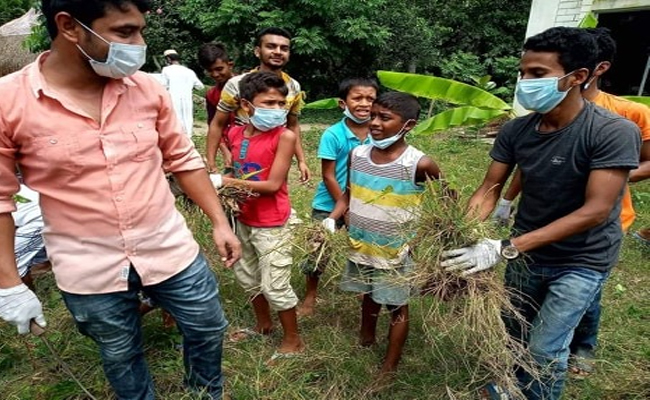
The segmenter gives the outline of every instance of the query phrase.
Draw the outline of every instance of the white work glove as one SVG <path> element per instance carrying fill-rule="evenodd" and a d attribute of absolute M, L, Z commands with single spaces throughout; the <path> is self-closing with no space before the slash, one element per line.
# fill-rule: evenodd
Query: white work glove
<path fill-rule="evenodd" d="M 329 218 L 329 217 L 323 220 L 322 219 L 321 225 L 329 232 L 334 233 L 336 228 L 336 222 L 333 218 Z"/>
<path fill-rule="evenodd" d="M 501 224 L 507 225 L 510 217 L 512 206 L 512 201 L 501 198 L 498 202 L 497 207 L 492 216 L 492 219 L 496 221 Z"/>
<path fill-rule="evenodd" d="M 34 293 L 24 283 L 18 284 L 20 285 L 5 289 L 0 289 L 0 318 L 8 322 L 17 326 L 19 334 L 27 334 L 30 330 L 30 322 L 33 318 L 36 323 L 42 327 L 46 327 L 46 322 L 42 310 L 42 305 Z"/>
<path fill-rule="evenodd" d="M 214 188 L 219 188 L 222 186 L 223 182 L 222 175 L 220 174 L 209 174 L 209 177 L 211 181 Z"/>
<path fill-rule="evenodd" d="M 497 240 L 483 239 L 473 246 L 443 252 L 442 256 L 445 260 L 440 264 L 447 271 L 455 271 L 462 270 L 462 275 L 465 276 L 491 268 L 501 260 L 501 242 Z"/>

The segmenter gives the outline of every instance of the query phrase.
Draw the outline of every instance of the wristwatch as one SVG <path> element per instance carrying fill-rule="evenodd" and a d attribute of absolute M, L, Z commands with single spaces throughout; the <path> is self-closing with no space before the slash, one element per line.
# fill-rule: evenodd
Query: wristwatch
<path fill-rule="evenodd" d="M 501 251 L 500 253 L 503 258 L 508 261 L 517 259 L 521 254 L 519 250 L 513 245 L 509 239 L 506 239 L 501 241 Z"/>

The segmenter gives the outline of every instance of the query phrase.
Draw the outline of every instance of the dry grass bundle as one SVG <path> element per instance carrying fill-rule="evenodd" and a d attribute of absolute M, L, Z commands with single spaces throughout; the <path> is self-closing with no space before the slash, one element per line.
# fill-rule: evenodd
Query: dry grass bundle
<path fill-rule="evenodd" d="M 346 232 L 341 232 L 331 233 L 325 230 L 320 221 L 310 221 L 301 224 L 292 230 L 293 240 L 292 239 L 294 264 L 299 265 L 303 268 L 309 268 L 310 270 L 318 268 L 324 269 L 331 266 L 337 267 L 342 266 L 347 254 L 348 244 Z"/>
<path fill-rule="evenodd" d="M 242 185 L 232 184 L 233 185 L 226 184 L 217 189 L 217 193 L 223 208 L 227 215 L 235 216 L 240 213 L 241 210 L 240 205 L 249 198 L 259 196 L 259 194 L 254 192 L 246 186 Z"/>
<path fill-rule="evenodd" d="M 0 77 L 14 72 L 19 70 L 36 59 L 36 55 L 31 53 L 21 45 L 26 36 L 0 36 Z"/>
<path fill-rule="evenodd" d="M 421 289 L 422 297 L 423 328 L 427 341 L 438 355 L 447 370 L 457 368 L 472 378 L 455 394 L 459 398 L 475 398 L 475 389 L 488 381 L 495 381 L 516 397 L 523 397 L 517 386 L 514 370 L 516 365 L 538 377 L 534 364 L 523 345 L 509 336 L 501 315 L 507 315 L 525 325 L 523 318 L 509 301 L 515 294 L 507 291 L 503 284 L 501 271 L 486 271 L 463 277 L 459 273 L 444 271 L 440 266 L 442 252 L 472 244 L 482 238 L 502 237 L 504 233 L 496 232 L 497 228 L 467 217 L 466 205 L 456 202 L 445 196 L 438 183 L 427 184 L 420 217 L 415 228 L 418 234 L 413 242 L 415 271 L 410 278 L 414 286 Z"/>

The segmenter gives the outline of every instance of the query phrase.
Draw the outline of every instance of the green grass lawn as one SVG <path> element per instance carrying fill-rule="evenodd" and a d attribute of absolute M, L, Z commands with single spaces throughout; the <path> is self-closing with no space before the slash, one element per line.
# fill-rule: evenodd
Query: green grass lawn
<path fill-rule="evenodd" d="M 378 346 L 369 349 L 358 347 L 357 342 L 360 309 L 357 298 L 338 289 L 339 270 L 331 267 L 324 276 L 317 316 L 299 320 L 307 347 L 306 356 L 269 368 L 264 365 L 281 339 L 277 334 L 270 339 L 225 345 L 224 366 L 228 388 L 237 399 L 363 399 L 371 397 L 365 392 L 385 351 L 387 314 L 380 319 Z M 565 398 L 585 400 L 608 399 L 650 399 L 650 294 L 649 251 L 626 236 L 619 264 L 614 271 L 605 289 L 597 373 L 586 380 L 568 380 Z M 477 360 L 455 351 L 454 337 L 435 334 L 438 327 L 428 326 L 423 316 L 432 299 L 414 299 L 411 309 L 411 330 L 397 379 L 393 386 L 372 399 L 473 399 L 476 387 L 490 377 L 469 374 Z M 65 373 L 38 338 L 31 336 L 17 337 L 14 327 L 0 323 L 0 399 L 86 399 L 85 395 Z M 38 295 L 43 302 L 48 323 L 47 336 L 61 357 L 97 399 L 111 399 L 111 392 L 105 380 L 94 344 L 77 332 L 51 277 L 47 275 L 36 282 Z M 412 138 L 410 142 L 434 158 L 463 197 L 468 197 L 481 181 L 489 160 L 489 144 L 445 135 L 437 138 Z M 180 334 L 162 328 L 160 315 L 157 310 L 144 318 L 146 353 L 160 399 L 191 399 L 181 385 L 183 366 L 181 354 L 174 347 L 181 341 Z M 210 259 L 219 278 L 223 306 L 232 327 L 247 327 L 254 323 L 252 310 L 231 272 L 220 267 L 212 244 L 209 223 L 196 212 L 189 212 L 188 219 L 197 239 Z M 318 178 L 306 185 L 297 184 L 298 170 L 294 167 L 291 172 L 291 194 L 293 205 L 302 219 L 308 219 L 312 195 Z M 635 185 L 639 216 L 633 229 L 650 225 L 649 183 Z M 303 133 L 304 145 L 313 172 L 318 175 L 320 167 L 315 155 L 321 131 L 313 129 Z M 303 277 L 296 266 L 293 278 L 294 287 L 301 298 L 304 292 Z M 204 146 L 203 138 L 197 138 L 198 147 Z"/>

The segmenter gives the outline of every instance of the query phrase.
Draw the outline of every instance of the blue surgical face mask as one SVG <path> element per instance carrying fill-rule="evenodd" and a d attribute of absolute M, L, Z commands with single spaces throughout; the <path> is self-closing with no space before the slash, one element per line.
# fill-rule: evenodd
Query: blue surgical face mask
<path fill-rule="evenodd" d="M 371 134 L 369 137 L 369 141 L 372 146 L 382 150 L 389 147 L 398 141 L 401 137 L 405 135 L 407 131 L 405 129 L 406 125 L 412 120 L 408 120 L 402 127 L 398 133 L 390 137 L 378 140 L 374 139 Z"/>
<path fill-rule="evenodd" d="M 572 74 L 573 71 L 563 76 L 557 77 L 526 79 L 522 79 L 517 83 L 516 90 L 516 97 L 518 102 L 526 109 L 544 114 L 549 112 L 562 102 L 568 93 L 570 89 L 566 91 L 559 91 L 558 84 L 560 80 Z"/>
<path fill-rule="evenodd" d="M 84 24 L 77 20 L 80 25 L 103 41 L 110 45 L 106 60 L 102 62 L 92 59 L 77 43 L 77 47 L 88 60 L 95 73 L 101 76 L 117 79 L 127 77 L 132 75 L 140 69 L 146 60 L 146 45 L 135 45 L 113 42 L 109 42 Z"/>
<path fill-rule="evenodd" d="M 354 116 L 351 112 L 347 106 L 345 106 L 345 108 L 343 112 L 344 116 L 351 120 L 357 124 L 364 124 L 371 120 L 370 116 L 364 119 L 360 119 Z"/>
<path fill-rule="evenodd" d="M 251 104 L 250 107 L 254 109 L 254 114 L 250 118 L 250 123 L 259 131 L 265 132 L 286 124 L 287 118 L 288 110 L 284 109 L 270 109 L 255 107 Z"/>

